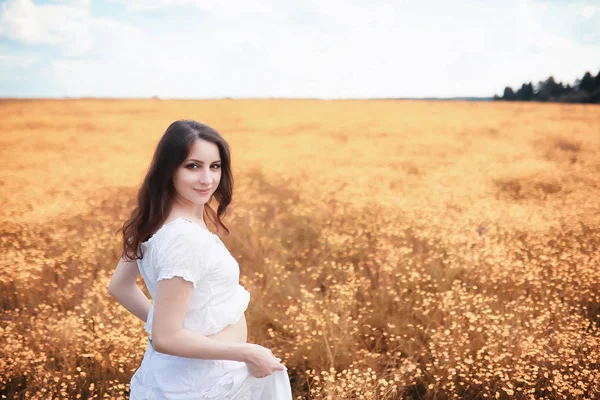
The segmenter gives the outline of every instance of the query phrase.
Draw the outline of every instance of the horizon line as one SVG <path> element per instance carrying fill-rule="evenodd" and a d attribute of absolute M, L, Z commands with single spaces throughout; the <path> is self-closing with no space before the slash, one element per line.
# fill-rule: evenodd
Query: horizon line
<path fill-rule="evenodd" d="M 185 97 L 162 97 L 158 96 L 146 97 L 106 97 L 76 96 L 72 97 L 68 96 L 58 97 L 8 97 L 0 96 L 0 101 L 11 100 L 112 100 L 116 101 L 123 100 L 156 100 L 161 101 L 165 100 L 188 101 L 236 100 L 321 100 L 325 101 L 366 100 L 457 100 L 480 101 L 493 100 L 493 96 L 480 97 L 476 96 L 437 97 L 336 97 L 244 97 L 233 97 L 229 96 L 217 97 L 199 97 L 195 98 Z"/>

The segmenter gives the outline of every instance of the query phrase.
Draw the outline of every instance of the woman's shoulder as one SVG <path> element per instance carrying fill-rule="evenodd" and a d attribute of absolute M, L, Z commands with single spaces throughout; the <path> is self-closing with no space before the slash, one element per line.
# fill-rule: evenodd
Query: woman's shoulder
<path fill-rule="evenodd" d="M 160 243 L 162 247 L 181 247 L 196 246 L 212 242 L 214 234 L 192 221 L 179 217 L 164 224 L 149 240 L 154 240 Z"/>

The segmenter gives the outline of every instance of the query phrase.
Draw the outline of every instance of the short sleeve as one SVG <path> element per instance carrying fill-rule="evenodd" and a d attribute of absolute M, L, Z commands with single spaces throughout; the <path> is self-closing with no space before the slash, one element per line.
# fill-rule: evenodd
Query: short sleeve
<path fill-rule="evenodd" d="M 168 240 L 161 249 L 157 265 L 157 282 L 164 279 L 170 279 L 176 276 L 182 277 L 183 279 L 192 283 L 195 289 L 200 280 L 205 276 L 208 270 L 208 261 L 206 251 L 201 241 L 188 233 L 176 235 Z"/>

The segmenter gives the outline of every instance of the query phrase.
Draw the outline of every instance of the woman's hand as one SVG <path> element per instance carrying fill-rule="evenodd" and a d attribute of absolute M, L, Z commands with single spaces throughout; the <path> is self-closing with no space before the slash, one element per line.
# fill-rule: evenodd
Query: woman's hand
<path fill-rule="evenodd" d="M 285 369 L 284 365 L 280 363 L 281 359 L 274 356 L 270 349 L 254 344 L 247 344 L 245 351 L 245 362 L 247 365 L 251 374 L 258 378 L 263 378 L 270 375 L 276 371 Z"/>

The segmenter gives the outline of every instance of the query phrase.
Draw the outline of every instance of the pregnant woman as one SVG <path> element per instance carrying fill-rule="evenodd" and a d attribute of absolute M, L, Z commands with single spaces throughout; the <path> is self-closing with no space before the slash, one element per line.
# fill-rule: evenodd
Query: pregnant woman
<path fill-rule="evenodd" d="M 286 368 L 270 350 L 259 345 L 247 343 L 247 327 L 244 313 L 251 296 L 239 283 L 239 266 L 218 236 L 207 229 L 206 219 L 220 231 L 230 232 L 221 219 L 232 199 L 233 182 L 228 144 L 217 131 L 196 121 L 182 120 L 171 124 L 158 143 L 150 167 L 138 192 L 137 206 L 119 231 L 123 233 L 123 254 L 109 283 L 108 292 L 127 309 L 145 322 L 144 329 L 149 334 L 147 347 L 140 366 L 130 380 L 130 400 L 163 399 L 200 399 L 291 400 L 292 394 Z M 140 273 L 152 298 L 152 304 L 135 283 Z M 213 198 L 219 203 L 216 212 L 210 205 Z"/>

